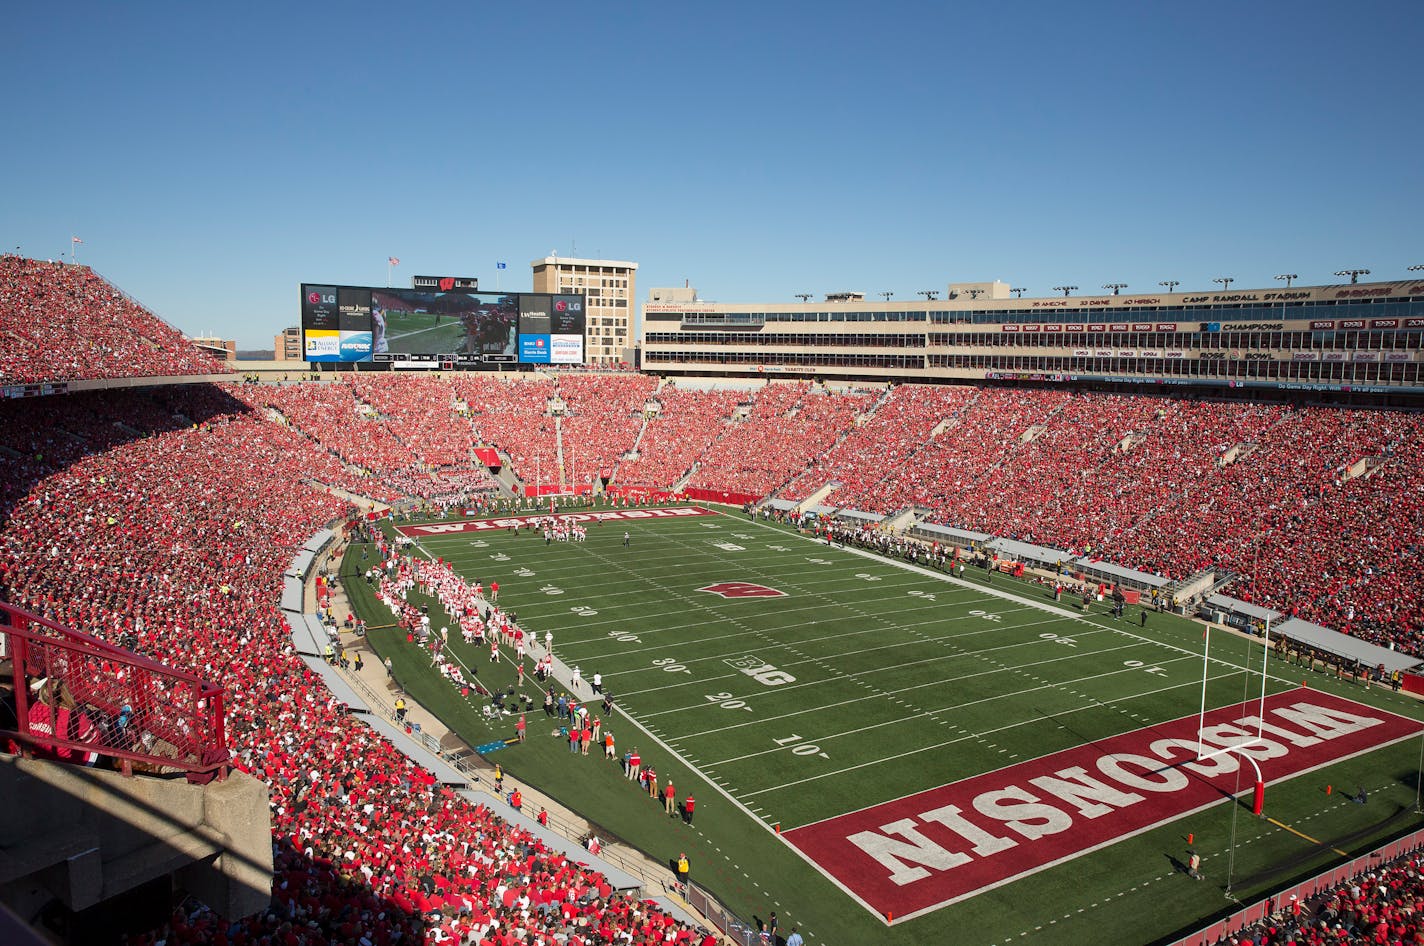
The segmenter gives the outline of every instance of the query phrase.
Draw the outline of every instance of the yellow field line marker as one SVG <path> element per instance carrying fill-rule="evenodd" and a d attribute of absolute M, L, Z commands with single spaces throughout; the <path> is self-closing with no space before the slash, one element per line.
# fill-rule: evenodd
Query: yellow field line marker
<path fill-rule="evenodd" d="M 1324 846 L 1323 842 L 1308 835 L 1273 818 L 1267 817 L 1265 820 L 1270 823 L 1318 846 Z M 1338 848 L 1331 847 L 1330 850 L 1343 857 L 1349 857 L 1348 853 Z"/>

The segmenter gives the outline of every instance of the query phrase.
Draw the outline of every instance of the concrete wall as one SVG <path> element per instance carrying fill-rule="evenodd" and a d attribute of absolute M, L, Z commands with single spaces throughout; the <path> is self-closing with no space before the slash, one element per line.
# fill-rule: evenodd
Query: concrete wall
<path fill-rule="evenodd" d="M 239 772 L 205 786 L 191 785 L 181 777 L 125 776 L 115 772 L 0 754 L 0 848 L 0 898 L 24 916 L 27 908 L 53 897 L 78 912 L 161 877 L 171 876 L 219 913 L 233 920 L 256 912 L 270 903 L 272 868 L 271 831 L 267 785 Z"/>

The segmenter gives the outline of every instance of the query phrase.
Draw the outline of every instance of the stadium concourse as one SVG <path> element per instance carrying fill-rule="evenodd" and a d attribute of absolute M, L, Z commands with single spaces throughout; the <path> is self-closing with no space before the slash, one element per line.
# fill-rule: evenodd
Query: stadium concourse
<path fill-rule="evenodd" d="M 271 909 L 231 927 L 199 907 L 178 912 L 164 928 L 132 937 L 130 943 L 384 943 L 456 940 L 483 944 L 689 941 L 691 934 L 662 912 L 608 893 L 602 880 L 480 807 L 443 790 L 382 738 L 346 717 L 317 677 L 293 655 L 277 602 L 291 554 L 312 533 L 353 513 L 350 504 L 323 487 L 391 502 L 406 495 L 447 504 L 487 502 L 497 485 L 471 448 L 493 446 L 523 482 L 683 488 L 798 499 L 831 490 L 822 503 L 888 513 L 916 505 L 933 521 L 1071 549 L 1180 578 L 1209 563 L 1243 575 L 1232 593 L 1418 655 L 1424 639 L 1419 537 L 1424 534 L 1424 420 L 1405 412 L 990 387 L 876 386 L 837 392 L 803 381 L 727 390 L 636 375 L 412 378 L 361 374 L 293 384 L 193 384 L 10 400 L 0 405 L 0 597 L 223 684 L 230 694 L 229 733 L 237 764 L 270 786 L 276 871 Z M 222 369 L 86 269 L 7 257 L 0 264 L 0 365 L 7 383 L 211 373 Z M 1420 942 L 1419 865 L 1406 861 L 1317 905 L 1330 926 L 1313 928 L 1306 942 Z"/>

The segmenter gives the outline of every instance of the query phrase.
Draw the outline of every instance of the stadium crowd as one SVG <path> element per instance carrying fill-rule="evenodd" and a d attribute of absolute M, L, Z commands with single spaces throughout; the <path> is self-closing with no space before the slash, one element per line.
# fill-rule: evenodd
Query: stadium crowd
<path fill-rule="evenodd" d="M 311 441 L 263 418 L 230 392 L 199 387 L 163 389 L 158 395 L 107 392 L 0 404 L 0 512 L 0 591 L 6 600 L 223 684 L 229 694 L 228 731 L 237 766 L 267 782 L 271 796 L 276 874 L 271 907 L 246 921 L 228 925 L 203 909 L 183 910 L 161 929 L 129 937 L 129 942 L 262 944 L 460 942 L 506 946 L 513 943 L 691 942 L 692 933 L 660 911 L 613 894 L 601 876 L 544 847 L 537 839 L 438 785 L 383 738 L 347 717 L 317 676 L 295 657 L 277 603 L 282 572 L 306 536 L 351 513 L 348 503 L 308 485 L 309 472 L 334 462 Z"/>
<path fill-rule="evenodd" d="M 1346 944 L 1378 944 L 1382 946 L 1415 946 L 1424 942 L 1424 860 L 1417 852 L 1376 867 L 1338 884 L 1330 885 L 1310 896 L 1273 904 L 1275 909 L 1267 919 L 1225 937 L 1222 946 L 1342 946 Z"/>
<path fill-rule="evenodd" d="M 669 382 L 655 396 L 658 410 L 648 421 L 637 447 L 638 457 L 622 463 L 618 468 L 616 482 L 626 486 L 669 488 L 684 476 L 730 424 L 733 411 L 750 396 L 745 392 L 737 390 L 703 390 Z"/>
<path fill-rule="evenodd" d="M 828 504 L 887 513 L 918 505 L 939 522 L 1058 547 L 1179 578 L 1208 566 L 1241 574 L 1232 594 L 1415 654 L 1424 652 L 1424 450 L 1424 416 L 1407 412 L 992 387 L 899 385 L 885 391 L 832 393 L 802 381 L 709 391 L 635 375 L 602 374 L 526 379 L 354 376 L 327 383 L 168 386 L 145 392 L 114 391 L 0 402 L 0 597 L 222 684 L 229 693 L 229 736 L 237 765 L 270 786 L 277 876 L 271 908 L 231 927 L 202 910 L 176 912 L 170 923 L 131 942 L 264 944 L 437 942 L 686 943 L 692 935 L 661 912 L 611 894 L 603 878 L 546 849 L 533 837 L 437 785 L 382 738 L 347 718 L 316 675 L 294 656 L 276 603 L 283 569 L 309 534 L 353 511 L 321 484 L 386 501 L 402 496 L 488 505 L 489 473 L 471 461 L 472 445 L 497 445 L 526 479 L 598 471 L 619 485 L 692 486 L 797 499 L 838 481 Z M 0 382 L 219 373 L 228 370 L 86 268 L 0 256 Z M 1257 935 L 1258 942 L 1424 942 L 1419 922 L 1424 886 L 1418 859 L 1408 859 L 1321 895 L 1300 920 Z M 565 404 L 562 423 L 550 415 L 556 398 Z"/>
<path fill-rule="evenodd" d="M 0 383 L 12 383 L 229 373 L 232 369 L 200 351 L 181 334 L 86 267 L 24 258 L 13 254 L 0 255 Z"/>
<path fill-rule="evenodd" d="M 458 417 L 458 406 L 451 383 L 437 378 L 364 373 L 354 375 L 353 394 L 359 401 L 376 409 L 394 437 L 406 446 L 412 454 L 429 468 L 468 467 L 471 461 L 472 432 L 469 422 Z"/>
<path fill-rule="evenodd" d="M 639 375 L 566 375 L 558 380 L 558 394 L 566 404 L 561 433 L 564 462 L 570 478 L 582 483 L 594 476 L 611 477 L 621 457 L 636 443 L 643 421 L 644 408 L 657 386 L 657 378 Z"/>

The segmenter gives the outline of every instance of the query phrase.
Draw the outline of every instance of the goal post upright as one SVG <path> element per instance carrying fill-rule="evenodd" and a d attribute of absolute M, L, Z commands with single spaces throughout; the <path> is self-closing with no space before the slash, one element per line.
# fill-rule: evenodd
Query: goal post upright
<path fill-rule="evenodd" d="M 1204 738 L 1206 703 L 1206 690 L 1209 679 L 1211 623 L 1209 621 L 1204 633 L 1202 689 L 1198 723 L 1197 761 L 1201 762 L 1215 757 L 1232 754 L 1249 762 L 1256 775 L 1252 804 L 1252 814 L 1258 816 L 1262 814 L 1265 787 L 1263 774 L 1255 758 L 1242 750 L 1264 743 L 1265 700 L 1267 693 L 1268 674 L 1267 670 L 1270 650 L 1270 618 L 1268 614 L 1264 625 L 1263 656 L 1261 667 L 1261 686 L 1256 716 L 1257 728 L 1256 733 L 1238 741 L 1208 751 Z M 1247 673 L 1245 695 L 1249 694 L 1249 666 L 1250 642 L 1248 638 L 1247 665 L 1242 672 Z"/>

